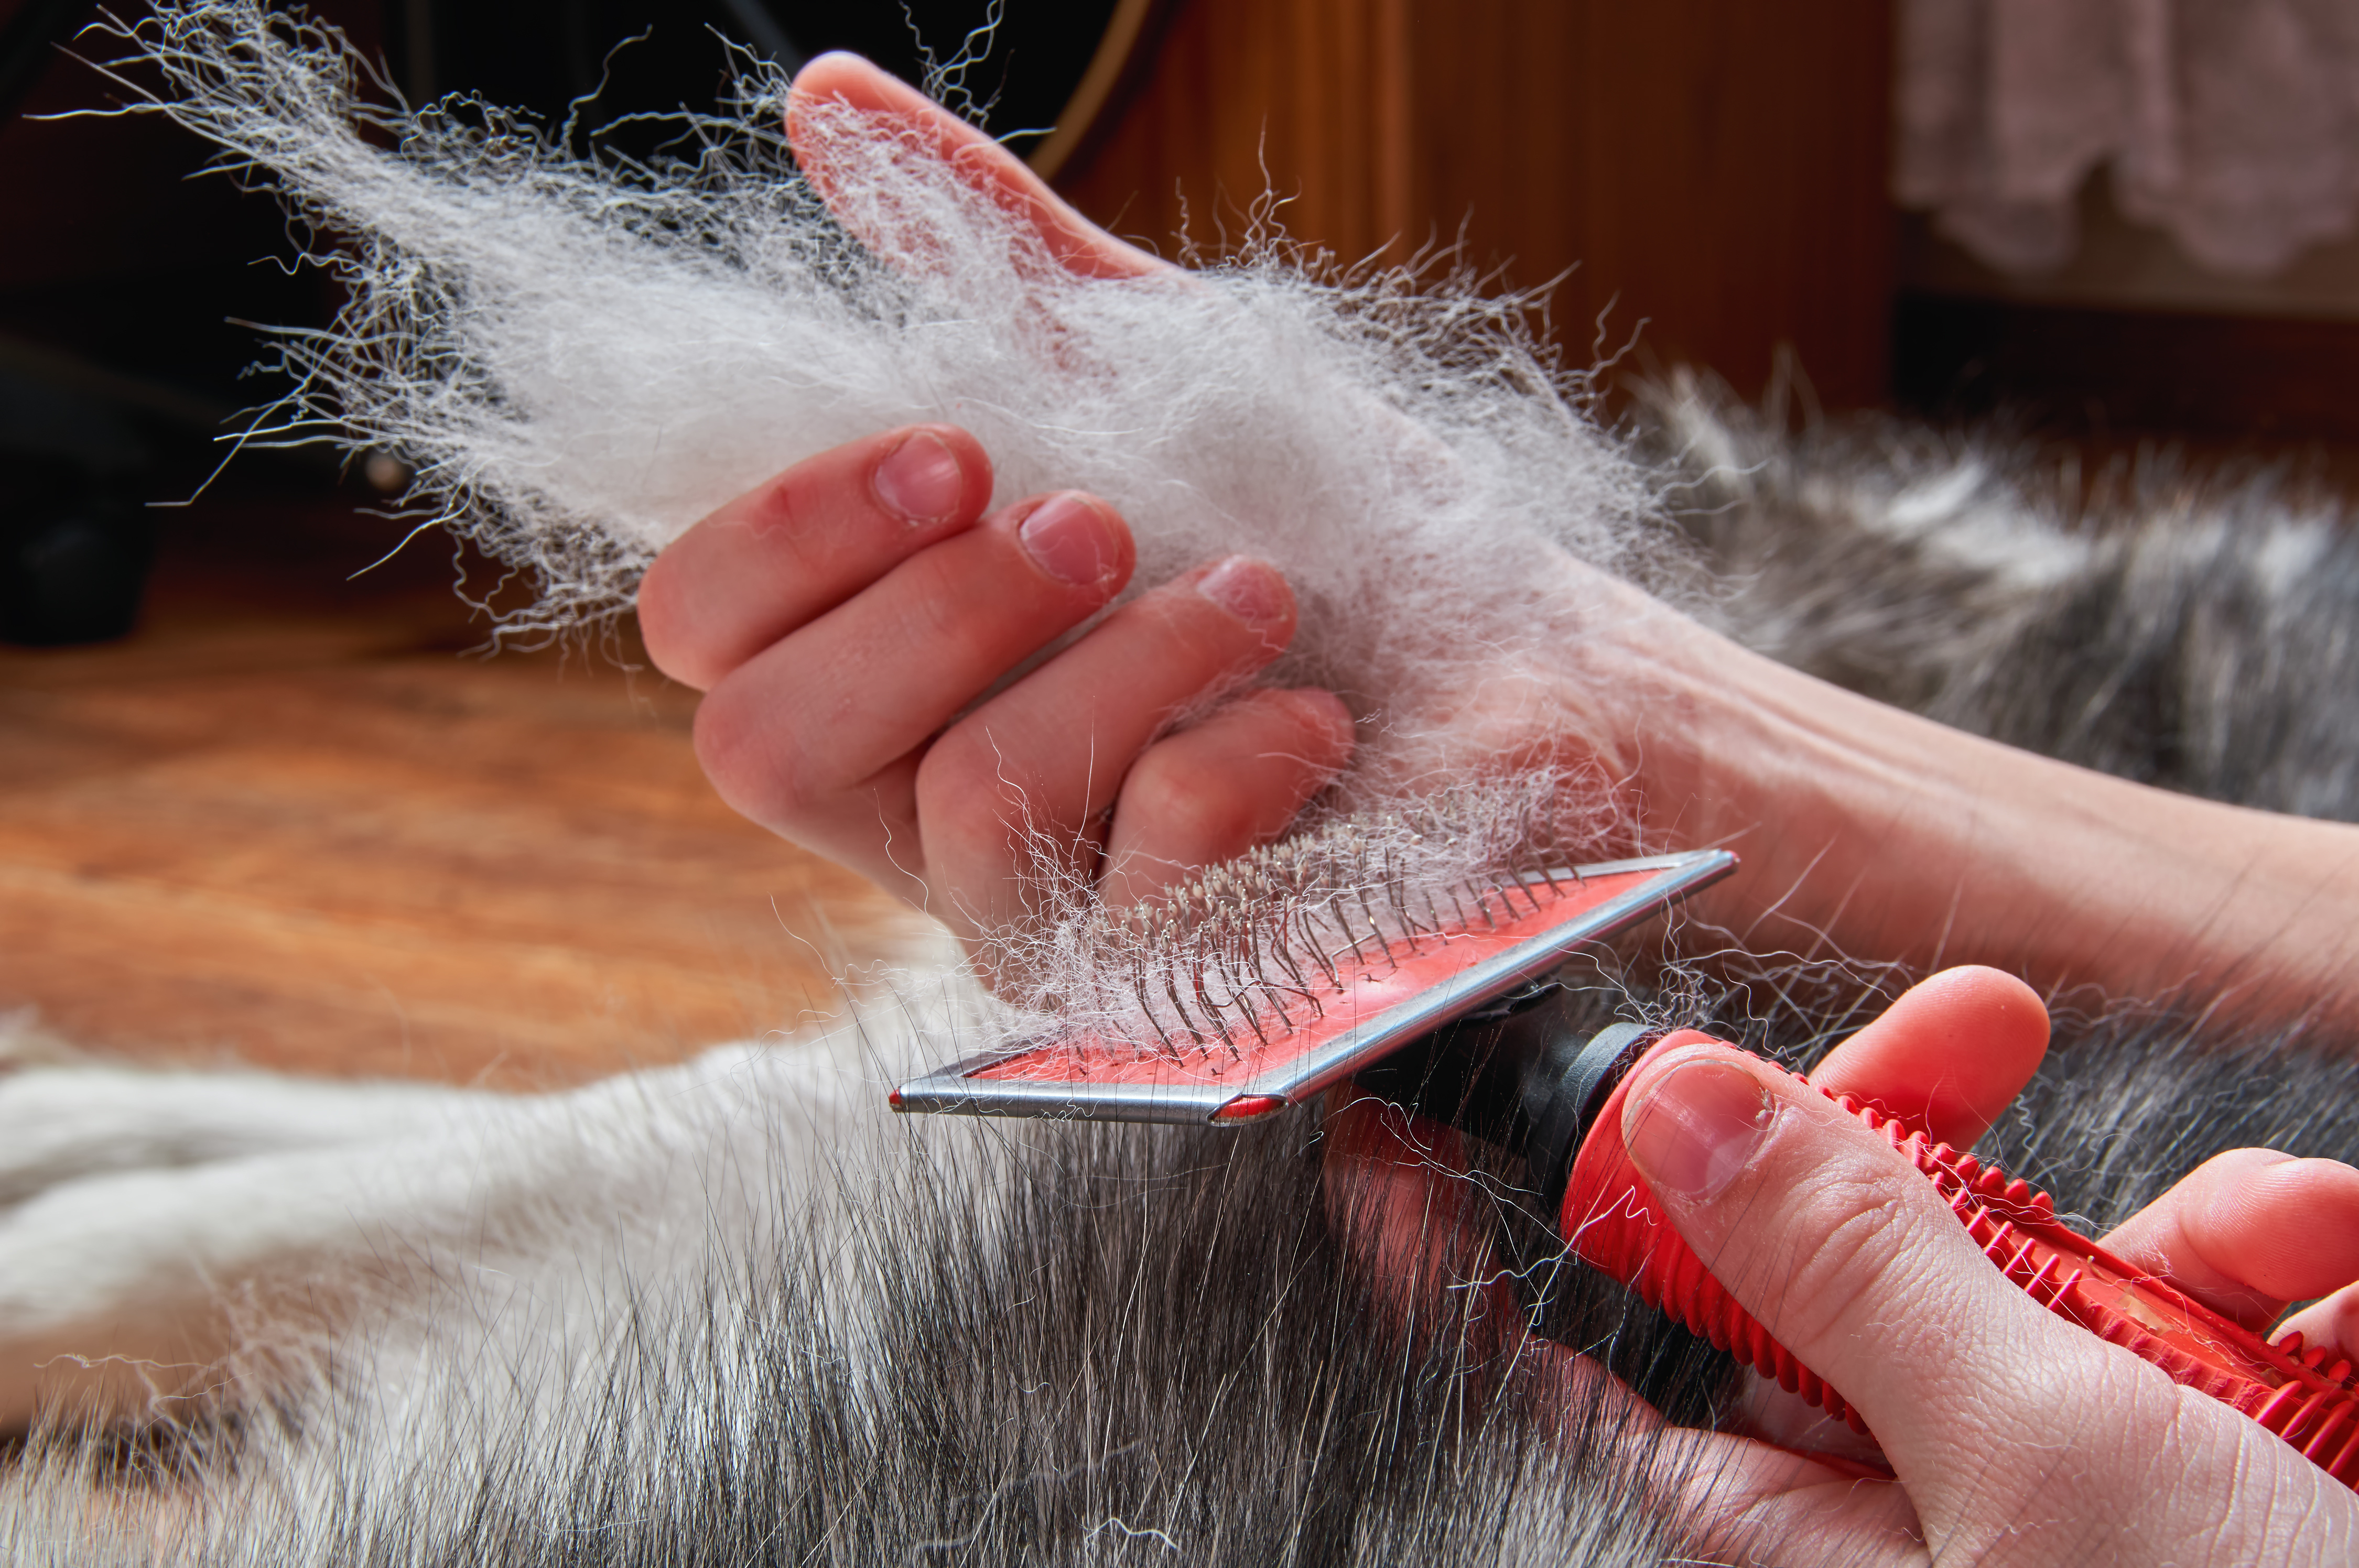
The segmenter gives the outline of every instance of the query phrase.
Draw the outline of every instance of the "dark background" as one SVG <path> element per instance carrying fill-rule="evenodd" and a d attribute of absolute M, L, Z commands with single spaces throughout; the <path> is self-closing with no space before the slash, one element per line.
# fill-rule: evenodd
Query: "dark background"
<path fill-rule="evenodd" d="M 269 390 L 245 375 L 257 354 L 255 336 L 235 320 L 317 324 L 332 313 L 336 296 L 320 274 L 272 265 L 295 252 L 276 203 L 218 175 L 199 178 L 210 149 L 155 117 L 45 119 L 111 106 L 122 94 L 74 55 L 103 61 L 120 52 L 120 41 L 82 28 L 98 7 L 44 0 L 0 0 L 1 90 L 14 89 L 0 132 L 0 351 L 35 349 L 51 378 L 81 369 L 81 384 L 127 406 L 153 439 L 173 427 L 204 427 Z M 594 129 L 631 114 L 712 106 L 728 70 L 724 38 L 789 66 L 827 49 L 855 49 L 915 82 L 924 68 L 898 0 L 523 0 L 459 5 L 447 0 L 325 0 L 310 9 L 385 63 L 413 103 L 464 91 L 560 124 L 579 99 L 577 140 L 645 155 L 667 137 L 659 126 L 626 124 L 593 139 Z M 1004 23 L 966 84 L 1000 134 L 1051 124 L 1093 49 L 1111 0 L 1103 4 L 1022 8 Z M 985 11 L 979 0 L 913 0 L 909 15 L 937 56 L 951 56 Z"/>

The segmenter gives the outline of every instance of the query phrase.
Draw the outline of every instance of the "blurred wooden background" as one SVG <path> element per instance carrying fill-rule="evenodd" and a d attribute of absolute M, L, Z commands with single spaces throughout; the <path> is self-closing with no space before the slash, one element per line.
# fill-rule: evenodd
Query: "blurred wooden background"
<path fill-rule="evenodd" d="M 1885 398 L 1893 229 L 1886 183 L 1890 60 L 1890 0 L 1812 0 L 1809 5 L 1752 5 L 1723 0 L 1461 0 L 1449 5 L 1397 0 L 1188 0 L 1175 6 L 1142 88 L 1086 160 L 1060 171 L 1060 188 L 1102 224 L 1166 250 L 1183 222 L 1205 244 L 1238 232 L 1248 206 L 1266 189 L 1284 199 L 1278 216 L 1290 234 L 1351 261 L 1457 243 L 1465 264 L 1518 287 L 1560 283 L 1552 310 L 1569 366 L 1636 342 L 1643 364 L 1701 363 L 1757 396 L 1788 349 L 1829 406 L 1873 406 Z"/>

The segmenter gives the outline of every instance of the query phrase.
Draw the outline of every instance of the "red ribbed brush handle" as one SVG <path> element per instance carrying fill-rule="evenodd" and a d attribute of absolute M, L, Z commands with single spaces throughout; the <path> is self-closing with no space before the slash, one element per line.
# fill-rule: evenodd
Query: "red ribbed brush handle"
<path fill-rule="evenodd" d="M 2359 1487 L 2359 1380 L 2351 1363 L 2321 1346 L 2305 1351 L 2298 1335 L 2274 1346 L 2056 1221 L 2049 1195 L 1849 1097 L 1829 1097 L 1894 1146 L 1939 1191 L 1971 1236 L 2007 1277 L 2040 1305 L 2156 1365 L 2177 1381 L 2231 1405 L 2274 1432 L 2344 1484 Z M 1727 1293 L 1668 1221 L 1629 1160 L 1621 1134 L 1623 1103 L 1636 1064 L 1603 1105 L 1571 1166 L 1560 1215 L 1562 1232 L 1577 1257 L 1617 1279 L 1708 1341 L 1864 1433 L 1868 1428 L 1838 1392 L 1801 1363 Z M 1709 1038 L 1683 1030 L 1654 1044 L 1646 1056 Z"/>

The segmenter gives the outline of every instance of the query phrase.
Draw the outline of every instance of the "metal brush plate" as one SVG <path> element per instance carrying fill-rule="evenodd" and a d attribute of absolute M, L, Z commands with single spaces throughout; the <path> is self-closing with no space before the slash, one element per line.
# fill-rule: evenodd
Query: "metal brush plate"
<path fill-rule="evenodd" d="M 1409 953 L 1345 968 L 1346 982 L 1327 997 L 1318 1019 L 1298 1029 L 1270 1024 L 1266 1036 L 1183 1053 L 1162 1052 L 1133 1043 L 1056 1040 L 976 1055 L 902 1086 L 890 1096 L 895 1110 L 1235 1126 L 1276 1114 L 1461 1014 L 1554 969 L 1576 948 L 1614 935 L 1729 873 L 1738 861 L 1728 850 L 1710 849 L 1531 873 L 1515 884 L 1534 905 L 1529 913 L 1426 939 Z"/>

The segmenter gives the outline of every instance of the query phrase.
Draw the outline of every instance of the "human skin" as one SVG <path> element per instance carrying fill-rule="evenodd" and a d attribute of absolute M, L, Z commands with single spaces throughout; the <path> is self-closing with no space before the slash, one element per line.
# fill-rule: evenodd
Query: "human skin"
<path fill-rule="evenodd" d="M 1202 566 L 1118 609 L 1082 638 L 1000 693 L 985 695 L 1007 670 L 1104 607 L 1127 582 L 1136 554 L 1126 524 L 1106 503 L 1073 493 L 1025 499 L 984 519 L 991 466 L 973 437 L 952 427 L 914 427 L 849 445 L 800 464 L 698 524 L 649 568 L 638 601 L 650 656 L 672 677 L 708 690 L 694 726 L 699 758 L 723 796 L 740 812 L 932 911 L 977 948 L 1011 919 L 1034 842 L 1058 844 L 1118 903 L 1147 895 L 1169 878 L 1277 835 L 1349 756 L 1353 721 L 1340 700 L 1326 691 L 1251 690 L 1169 734 L 1169 718 L 1276 659 L 1294 633 L 1294 599 L 1275 568 L 1242 555 Z"/>
<path fill-rule="evenodd" d="M 1245 556 L 1205 564 L 1128 603 L 1020 680 L 1001 677 L 1113 600 L 1136 559 L 1126 525 L 1109 504 L 1074 493 L 1026 499 L 985 518 L 990 459 L 965 431 L 930 425 L 882 433 L 798 465 L 692 528 L 649 569 L 638 602 L 650 655 L 668 675 L 708 692 L 695 728 L 698 754 L 723 796 L 745 814 L 930 909 L 986 957 L 990 931 L 1022 917 L 1031 858 L 1049 843 L 1117 903 L 1276 835 L 1350 757 L 1351 718 L 1329 692 L 1255 690 L 1219 699 L 1279 654 L 1293 632 L 1293 599 L 1276 569 Z M 2359 922 L 2359 831 L 2183 799 L 1962 735 L 1786 670 L 1567 558 L 1564 589 L 1603 608 L 1605 629 L 1571 663 L 1455 719 L 1468 753 L 1594 762 L 1626 785 L 1650 838 L 1736 846 L 1746 864 L 1707 908 L 1744 943 L 1919 963 L 1995 959 L 2046 985 L 2238 995 L 2255 1016 L 2283 996 L 2339 1018 L 2333 981 Z M 1899 1158 L 1819 1100 L 1760 1079 L 1765 1135 L 1721 1191 L 1680 1195 L 1681 1148 L 1631 1124 L 1634 1155 L 1724 1283 L 1868 1414 L 1900 1481 L 1858 1486 L 1759 1443 L 1730 1435 L 1705 1517 L 1781 1541 L 2060 1564 L 2120 1552 L 2215 1563 L 2335 1559 L 2358 1540 L 2350 1498 L 2276 1439 L 2046 1314 L 2003 1282 Z M 2329 1293 L 2359 1277 L 2359 1172 L 2250 1150 L 2208 1165 L 2118 1233 L 2114 1244 L 2257 1327 L 2291 1300 Z M 1830 1056 L 1814 1081 L 1884 1103 L 1962 1147 L 2014 1097 L 2045 1049 L 2046 1012 L 2020 979 L 1972 968 L 1935 977 Z M 1005 151 L 863 62 L 831 55 L 798 78 L 788 126 L 813 102 L 839 100 L 921 136 L 1040 229 L 1060 265 L 1114 281 L 1161 268 L 1073 215 Z M 1368 1195 L 1344 1237 L 1408 1285 L 1460 1271 L 1484 1245 L 1473 1228 L 1405 1231 L 1386 1216 L 1433 1216 L 1464 1185 L 1419 1132 L 1361 1103 L 1333 1116 L 1331 1163 Z M 1631 1101 L 1667 1125 L 1704 1128 L 1747 1066 L 1717 1058 L 1649 1075 Z M 1769 1282 L 1822 1276 L 1836 1309 L 1786 1325 Z M 1895 1320 L 1956 1351 L 1939 1363 L 1889 1353 Z M 2347 1293 L 2305 1315 L 2327 1337 L 2355 1317 Z M 2025 1529 L 2031 1518 L 2069 1518 L 2084 1530 Z M 824 192 L 824 158 L 803 159 Z"/>

